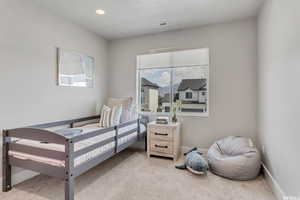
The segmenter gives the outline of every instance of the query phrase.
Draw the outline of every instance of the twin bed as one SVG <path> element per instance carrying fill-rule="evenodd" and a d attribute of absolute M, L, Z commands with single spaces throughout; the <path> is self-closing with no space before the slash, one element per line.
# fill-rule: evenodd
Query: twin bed
<path fill-rule="evenodd" d="M 138 119 L 107 128 L 100 128 L 97 123 L 90 123 L 79 127 L 75 127 L 75 123 L 81 123 L 87 121 L 100 119 L 98 115 L 90 117 L 38 125 L 22 128 L 12 129 L 3 131 L 3 191 L 5 192 L 10 190 L 12 186 L 11 181 L 11 167 L 14 166 L 27 169 L 61 179 L 65 180 L 65 200 L 74 200 L 74 179 L 78 176 L 128 147 L 138 141 L 144 139 L 146 132 L 146 123 L 147 119 Z M 54 131 L 48 130 L 54 127 L 62 126 L 65 125 L 70 125 L 69 129 Z"/>

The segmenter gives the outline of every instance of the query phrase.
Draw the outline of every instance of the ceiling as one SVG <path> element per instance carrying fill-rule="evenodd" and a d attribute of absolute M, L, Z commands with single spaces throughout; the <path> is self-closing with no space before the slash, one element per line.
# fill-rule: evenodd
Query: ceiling
<path fill-rule="evenodd" d="M 32 0 L 36 3 L 40 4 L 53 12 L 87 28 L 92 31 L 97 33 L 107 39 L 114 39 L 160 32 L 164 31 L 181 29 L 216 23 L 219 23 L 249 17 L 256 15 L 263 0 Z M 106 14 L 100 16 L 95 14 L 96 9 L 102 9 L 106 11 Z M 159 26 L 163 22 L 167 22 L 167 26 Z"/>

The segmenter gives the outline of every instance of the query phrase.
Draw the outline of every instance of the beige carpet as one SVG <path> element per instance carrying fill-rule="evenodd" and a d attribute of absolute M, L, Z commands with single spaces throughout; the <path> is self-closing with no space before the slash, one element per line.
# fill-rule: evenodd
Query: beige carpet
<path fill-rule="evenodd" d="M 126 150 L 103 163 L 86 173 L 76 179 L 76 200 L 201 200 L 275 200 L 274 196 L 262 176 L 258 177 L 256 180 L 244 182 L 234 181 L 228 180 L 209 173 L 207 177 L 192 175 L 188 171 L 175 169 L 173 161 L 167 159 L 155 158 L 148 159 L 144 151 L 130 150 Z M 0 193 L 0 200 L 44 200 L 48 199 L 55 200 L 63 200 L 64 194 L 64 185 L 62 181 L 41 175 L 15 186 L 9 193 Z"/>

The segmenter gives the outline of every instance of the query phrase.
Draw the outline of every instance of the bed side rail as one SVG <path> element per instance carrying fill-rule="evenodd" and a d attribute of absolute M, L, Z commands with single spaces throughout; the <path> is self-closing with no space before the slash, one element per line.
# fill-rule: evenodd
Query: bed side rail
<path fill-rule="evenodd" d="M 104 134 L 108 132 L 116 130 L 113 128 L 115 127 L 111 127 L 107 128 L 94 131 L 73 137 L 72 136 L 72 140 L 74 143 L 87 139 L 97 136 Z"/>
<path fill-rule="evenodd" d="M 74 157 L 77 157 L 87 153 L 112 142 L 115 142 L 117 148 L 117 140 L 130 134 L 138 130 L 137 129 L 137 128 L 131 130 L 124 133 L 121 134 L 123 135 L 118 135 L 119 126 L 120 127 L 125 127 L 127 126 L 138 122 L 138 120 L 134 120 L 127 122 L 119 125 L 95 131 L 85 134 L 77 136 L 73 138 L 72 139 L 73 142 L 78 142 L 82 140 L 88 139 L 99 135 L 104 134 L 111 131 L 115 131 L 115 135 L 100 142 L 89 146 L 74 152 Z"/>
<path fill-rule="evenodd" d="M 96 116 L 91 116 L 87 117 L 74 119 L 61 121 L 48 123 L 41 124 L 29 126 L 27 127 L 34 128 L 38 128 L 42 129 L 54 127 L 58 126 L 69 125 L 70 125 L 72 128 L 74 124 L 80 122 L 93 120 L 101 118 L 100 117 L 100 115 L 94 115 Z"/>
<path fill-rule="evenodd" d="M 118 145 L 118 139 L 119 139 L 139 130 L 135 128 L 126 132 L 123 132 L 122 135 L 118 135 L 118 131 L 119 129 L 139 122 L 139 120 L 133 120 L 115 126 L 95 131 L 85 134 L 74 137 L 71 140 L 75 143 L 79 141 L 91 138 L 111 131 L 115 131 L 115 135 L 102 141 L 89 146 L 74 152 L 72 155 L 73 158 L 83 155 L 109 143 L 114 142 L 115 142 L 115 148 L 108 151 L 90 160 L 79 165 L 74 168 L 74 177 L 76 177 L 83 173 L 87 171 L 94 166 L 95 166 L 100 163 L 109 158 L 113 155 L 119 152 L 125 148 L 129 145 L 137 141 L 137 138 L 134 138 L 125 143 L 121 145 Z"/>
<path fill-rule="evenodd" d="M 118 129 L 132 124 L 137 123 L 138 120 L 134 120 L 130 121 L 120 124 L 119 125 L 106 128 L 94 131 L 84 134 L 73 137 L 72 139 L 74 143 L 77 142 L 94 137 L 99 135 L 104 134 L 108 132 L 117 130 Z"/>
<path fill-rule="evenodd" d="M 121 128 L 138 122 L 138 120 L 133 120 L 123 123 L 120 124 L 115 127 Z"/>
<path fill-rule="evenodd" d="M 115 148 L 115 152 L 118 153 L 134 143 L 139 140 L 140 134 L 140 119 L 136 119 L 138 120 L 134 120 L 121 124 L 120 123 L 117 127 L 116 125 L 116 131 Z M 137 137 L 135 138 L 133 138 L 122 144 L 118 144 L 118 140 L 121 138 L 125 137 L 135 132 L 136 132 L 137 132 Z M 132 129 L 125 132 L 120 133 L 120 129 L 122 129 L 122 128 L 136 123 L 137 124 L 137 128 Z"/>

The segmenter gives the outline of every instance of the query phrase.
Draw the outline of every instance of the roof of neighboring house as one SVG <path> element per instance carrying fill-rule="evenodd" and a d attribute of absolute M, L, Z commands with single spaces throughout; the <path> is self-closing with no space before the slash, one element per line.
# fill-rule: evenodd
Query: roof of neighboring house
<path fill-rule="evenodd" d="M 206 91 L 206 79 L 183 79 L 180 84 L 178 88 L 178 91 L 184 91 L 188 89 L 200 91 L 200 90 L 202 91 Z"/>
<path fill-rule="evenodd" d="M 142 78 L 141 81 L 142 86 L 146 86 L 158 89 L 160 87 L 158 85 L 150 81 L 145 78 Z"/>

